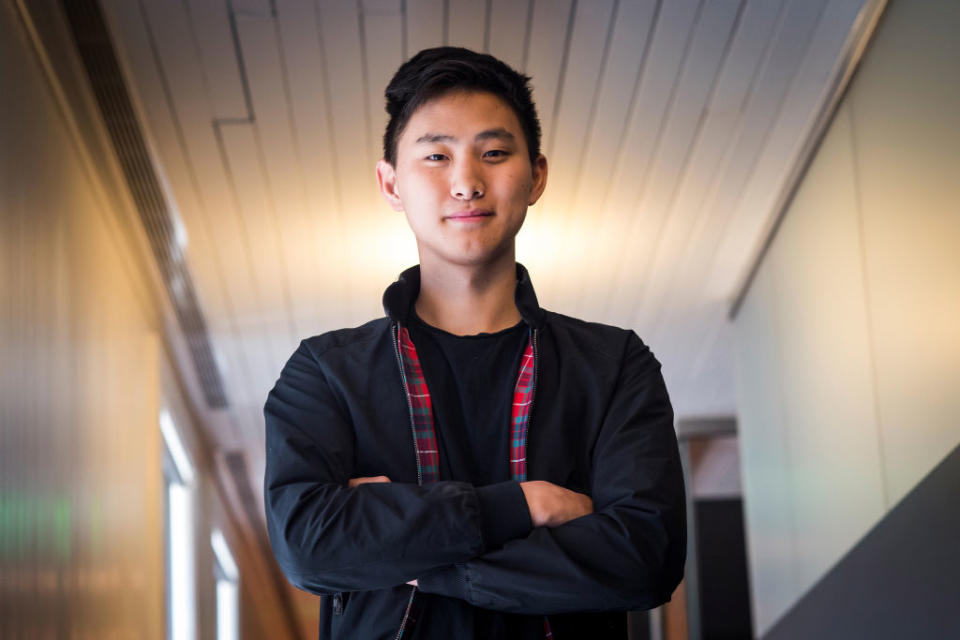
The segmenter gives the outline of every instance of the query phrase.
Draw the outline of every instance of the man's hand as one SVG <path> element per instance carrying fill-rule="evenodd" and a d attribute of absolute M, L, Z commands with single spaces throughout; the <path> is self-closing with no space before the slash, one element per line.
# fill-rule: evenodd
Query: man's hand
<path fill-rule="evenodd" d="M 575 492 L 546 481 L 528 481 L 520 483 L 530 511 L 533 527 L 541 526 L 556 527 L 576 518 L 593 513 L 593 503 L 591 498 L 587 495 Z"/>

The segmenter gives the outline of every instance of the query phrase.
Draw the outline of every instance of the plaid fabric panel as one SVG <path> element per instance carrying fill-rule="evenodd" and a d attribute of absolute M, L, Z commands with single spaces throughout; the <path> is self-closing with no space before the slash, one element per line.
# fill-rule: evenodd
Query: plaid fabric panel
<path fill-rule="evenodd" d="M 398 338 L 413 420 L 418 460 L 421 471 L 422 484 L 438 481 L 439 465 L 439 453 L 433 423 L 432 403 L 416 350 L 406 328 L 398 325 Z M 510 455 L 511 477 L 518 481 L 526 481 L 526 450 L 528 423 L 533 396 L 534 370 L 534 358 L 532 332 L 520 362 L 521 363 L 514 391 L 511 415 L 511 440 Z M 414 587 L 398 636 L 402 636 L 408 622 L 413 622 L 411 611 L 417 589 Z M 543 617 L 545 639 L 550 640 L 552 635 L 548 617 Z"/>
<path fill-rule="evenodd" d="M 526 456 L 526 449 L 530 411 L 533 398 L 534 372 L 534 356 L 532 333 L 521 360 L 521 364 L 513 396 L 513 401 L 511 425 L 511 441 L 510 462 L 512 478 L 519 482 L 525 481 L 527 473 Z M 547 616 L 543 616 L 544 640 L 552 640 L 552 630 Z"/>
<path fill-rule="evenodd" d="M 525 481 L 527 472 L 526 457 L 527 428 L 533 393 L 533 385 L 534 361 L 532 333 L 522 358 L 517 381 L 513 395 L 513 400 L 511 424 L 511 437 L 510 460 L 511 475 L 514 480 Z"/>
<path fill-rule="evenodd" d="M 398 337 L 412 414 L 415 442 L 421 475 L 421 485 L 438 481 L 439 467 L 438 447 L 433 424 L 432 403 L 417 353 L 405 327 L 398 326 Z"/>

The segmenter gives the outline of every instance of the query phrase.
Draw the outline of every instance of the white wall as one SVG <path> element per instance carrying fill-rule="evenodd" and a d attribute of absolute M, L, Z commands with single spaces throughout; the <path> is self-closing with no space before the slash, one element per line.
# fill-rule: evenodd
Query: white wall
<path fill-rule="evenodd" d="M 858 71 L 736 317 L 740 441 L 755 633 L 761 635 L 960 441 L 960 175 L 960 23 L 960 3 L 930 0 L 891 1 Z"/>

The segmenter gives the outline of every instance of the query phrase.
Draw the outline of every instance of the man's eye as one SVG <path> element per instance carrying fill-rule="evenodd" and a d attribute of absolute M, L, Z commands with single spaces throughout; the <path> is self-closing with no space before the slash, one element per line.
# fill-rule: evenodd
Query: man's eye
<path fill-rule="evenodd" d="M 441 161 L 446 158 L 443 154 L 435 153 L 433 154 L 429 154 L 425 159 L 429 161 Z"/>
<path fill-rule="evenodd" d="M 505 157 L 508 155 L 506 151 L 502 150 L 491 150 L 484 153 L 484 157 L 489 158 L 494 158 L 496 159 Z"/>

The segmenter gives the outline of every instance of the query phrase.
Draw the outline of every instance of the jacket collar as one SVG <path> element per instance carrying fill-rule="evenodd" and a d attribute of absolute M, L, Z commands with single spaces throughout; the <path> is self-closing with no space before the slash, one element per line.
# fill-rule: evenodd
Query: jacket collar
<path fill-rule="evenodd" d="M 420 266 L 416 265 L 403 271 L 395 282 L 386 289 L 383 295 L 383 306 L 385 313 L 392 321 L 407 324 L 409 315 L 420 288 Z M 545 314 L 543 309 L 539 306 L 535 292 L 526 268 L 521 263 L 516 263 L 517 281 L 515 292 L 515 303 L 524 321 L 534 328 L 540 328 L 544 321 Z"/>

